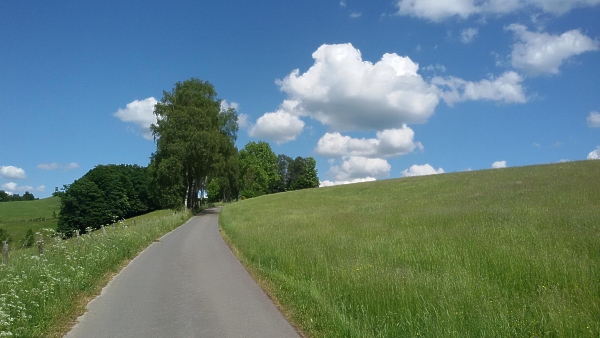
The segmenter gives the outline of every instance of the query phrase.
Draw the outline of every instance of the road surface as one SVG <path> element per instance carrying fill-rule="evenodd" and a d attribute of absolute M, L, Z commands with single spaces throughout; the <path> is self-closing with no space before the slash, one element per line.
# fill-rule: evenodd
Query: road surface
<path fill-rule="evenodd" d="M 207 209 L 202 215 L 194 217 L 185 224 L 154 243 L 139 255 L 105 287 L 100 295 L 88 304 L 88 312 L 79 318 L 79 322 L 65 337 L 106 338 L 125 337 L 129 338 L 176 337 L 254 337 L 267 338 L 300 337 L 243 267 L 224 242 L 218 231 L 218 213 L 220 209 Z"/>

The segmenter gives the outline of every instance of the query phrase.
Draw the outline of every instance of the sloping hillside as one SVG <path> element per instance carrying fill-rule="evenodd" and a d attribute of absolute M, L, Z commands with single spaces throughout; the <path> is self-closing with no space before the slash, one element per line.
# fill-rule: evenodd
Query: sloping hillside
<path fill-rule="evenodd" d="M 312 337 L 395 337 L 412 336 L 447 337 L 598 336 L 600 332 L 600 268 L 600 160 L 406 178 L 269 195 L 228 205 L 222 211 L 220 222 L 224 235 L 243 261 L 286 310 L 295 323 Z"/>

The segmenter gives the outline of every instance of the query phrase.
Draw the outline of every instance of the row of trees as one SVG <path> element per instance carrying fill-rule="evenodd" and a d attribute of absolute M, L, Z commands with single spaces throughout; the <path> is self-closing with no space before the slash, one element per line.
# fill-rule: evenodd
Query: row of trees
<path fill-rule="evenodd" d="M 221 109 L 221 103 L 213 86 L 208 82 L 193 78 L 176 84 L 171 92 L 163 92 L 163 98 L 153 107 L 157 122 L 151 126 L 156 144 L 156 151 L 151 155 L 148 167 L 125 165 L 100 165 L 90 171 L 61 192 L 61 210 L 59 215 L 58 232 L 69 233 L 76 229 L 83 230 L 88 226 L 95 228 L 117 219 L 129 217 L 159 208 L 196 208 L 203 203 L 203 197 L 208 195 L 211 201 L 230 201 L 241 197 L 249 198 L 266 194 L 319 186 L 315 160 L 310 157 L 293 159 L 285 155 L 276 156 L 267 142 L 250 142 L 239 152 L 235 145 L 238 129 L 238 115 L 234 108 Z"/>
<path fill-rule="evenodd" d="M 0 202 L 22 201 L 29 201 L 34 200 L 36 199 L 33 194 L 27 191 L 21 196 L 18 194 L 9 194 L 3 190 L 0 190 Z"/>
<path fill-rule="evenodd" d="M 66 234 L 72 234 L 73 229 L 83 231 L 88 227 L 96 228 L 104 224 L 110 224 L 119 219 L 131 217 L 157 209 L 159 206 L 156 202 L 157 198 L 151 194 L 149 177 L 147 168 L 136 165 L 98 165 L 67 187 L 61 197 L 61 208 L 58 218 L 57 231 Z"/>

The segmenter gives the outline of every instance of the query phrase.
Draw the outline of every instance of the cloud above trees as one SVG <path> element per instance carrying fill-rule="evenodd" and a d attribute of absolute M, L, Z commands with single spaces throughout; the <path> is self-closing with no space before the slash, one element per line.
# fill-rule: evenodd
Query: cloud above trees
<path fill-rule="evenodd" d="M 13 166 L 0 166 L 0 176 L 1 178 L 12 179 L 26 179 L 27 177 L 25 171 L 21 168 L 20 168 Z"/>
<path fill-rule="evenodd" d="M 150 129 L 151 124 L 156 123 L 156 117 L 154 114 L 154 107 L 157 101 L 153 96 L 142 100 L 135 100 L 127 104 L 124 109 L 120 108 L 113 115 L 124 122 L 132 123 L 136 126 L 143 137 L 149 140 L 153 139 L 152 131 Z"/>

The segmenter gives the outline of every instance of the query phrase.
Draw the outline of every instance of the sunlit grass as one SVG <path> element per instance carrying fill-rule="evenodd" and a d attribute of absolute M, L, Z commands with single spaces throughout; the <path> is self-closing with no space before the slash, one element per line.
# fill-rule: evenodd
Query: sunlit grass
<path fill-rule="evenodd" d="M 9 232 L 13 239 L 13 244 L 18 246 L 19 242 L 30 227 L 33 231 L 37 231 L 43 228 L 56 228 L 57 220 L 57 216 L 60 210 L 60 197 L 50 197 L 32 201 L 24 201 L 4 202 L 0 203 L 0 226 Z"/>
<path fill-rule="evenodd" d="M 312 337 L 521 337 L 526 336 L 597 337 L 600 332 L 600 160 L 561 164 L 419 177 L 309 190 L 265 196 L 225 206 L 220 217 L 220 224 L 227 239 L 237 250 L 243 262 L 268 284 L 269 289 L 289 313 L 293 321 Z"/>
<path fill-rule="evenodd" d="M 104 233 L 100 230 L 90 232 L 77 238 L 66 240 L 54 236 L 54 229 L 45 229 L 37 234 L 37 240 L 43 242 L 44 252 L 40 255 L 36 244 L 33 248 L 11 252 L 8 264 L 0 266 L 0 336 L 34 337 L 59 336 L 69 326 L 64 324 L 72 319 L 82 310 L 82 301 L 97 293 L 106 282 L 111 273 L 115 273 L 128 260 L 133 258 L 144 248 L 158 238 L 182 224 L 191 216 L 187 213 L 174 213 L 170 211 L 159 211 L 105 227 Z"/>

